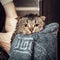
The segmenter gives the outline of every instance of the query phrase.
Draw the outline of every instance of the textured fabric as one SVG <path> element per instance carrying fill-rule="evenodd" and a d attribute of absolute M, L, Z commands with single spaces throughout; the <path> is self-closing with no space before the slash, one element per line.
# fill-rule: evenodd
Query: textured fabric
<path fill-rule="evenodd" d="M 9 60 L 56 60 L 56 50 L 57 46 L 56 48 L 57 38 L 57 34 L 59 25 L 56 23 L 52 23 L 50 24 L 44 27 L 46 28 L 42 31 L 37 33 L 36 33 L 28 35 L 21 34 L 17 34 L 14 40 L 13 41 L 9 55 L 10 55 L 10 56 Z"/>
<path fill-rule="evenodd" d="M 34 35 L 35 37 L 34 36 L 35 40 L 34 51 L 34 60 L 56 60 L 56 56 L 57 42 L 57 34 L 59 25 L 56 23 L 52 23 L 48 25 L 47 25 L 43 31 L 38 33 Z"/>
<path fill-rule="evenodd" d="M 2 4 L 3 5 L 4 5 L 14 0 L 0 0 L 0 1 Z"/>
<path fill-rule="evenodd" d="M 33 39 L 32 35 L 27 35 L 20 34 L 16 35 L 15 39 L 13 41 L 10 53 L 10 57 L 11 56 L 9 60 L 31 60 L 32 53 L 33 49 L 32 51 L 33 45 Z"/>

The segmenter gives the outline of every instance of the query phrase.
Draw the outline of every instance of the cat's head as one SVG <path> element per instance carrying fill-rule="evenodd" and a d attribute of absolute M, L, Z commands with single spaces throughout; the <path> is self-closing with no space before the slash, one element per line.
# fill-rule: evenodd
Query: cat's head
<path fill-rule="evenodd" d="M 37 16 L 33 17 L 29 16 L 30 17 L 24 17 L 20 18 L 18 23 L 17 26 L 17 33 L 30 34 L 35 32 L 39 32 L 39 31 L 43 30 L 45 23 L 44 22 L 46 17 L 44 16 L 39 16 L 41 17 Z"/>

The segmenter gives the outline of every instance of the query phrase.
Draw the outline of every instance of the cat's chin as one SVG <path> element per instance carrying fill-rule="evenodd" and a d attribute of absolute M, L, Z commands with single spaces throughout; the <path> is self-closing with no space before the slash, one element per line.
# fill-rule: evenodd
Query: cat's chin
<path fill-rule="evenodd" d="M 36 32 L 32 33 L 21 33 L 19 34 L 30 35 L 36 33 Z"/>

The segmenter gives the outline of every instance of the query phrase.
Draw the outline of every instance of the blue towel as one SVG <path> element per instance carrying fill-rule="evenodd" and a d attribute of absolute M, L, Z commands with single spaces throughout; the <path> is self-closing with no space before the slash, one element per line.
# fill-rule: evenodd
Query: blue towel
<path fill-rule="evenodd" d="M 9 60 L 56 60 L 56 52 L 57 46 L 56 48 L 57 42 L 57 35 L 59 24 L 57 23 L 52 23 L 47 25 L 46 25 L 44 29 L 40 32 L 28 35 L 21 34 L 17 34 L 14 39 L 12 43 L 9 55 L 10 55 L 10 56 Z"/>

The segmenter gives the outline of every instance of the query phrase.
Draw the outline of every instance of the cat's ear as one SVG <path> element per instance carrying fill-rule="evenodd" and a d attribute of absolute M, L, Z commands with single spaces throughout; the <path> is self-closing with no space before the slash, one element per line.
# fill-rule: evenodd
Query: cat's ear
<path fill-rule="evenodd" d="M 40 16 L 40 17 L 44 22 L 46 18 L 45 16 Z"/>
<path fill-rule="evenodd" d="M 19 20 L 21 17 L 19 16 L 15 19 Z"/>

